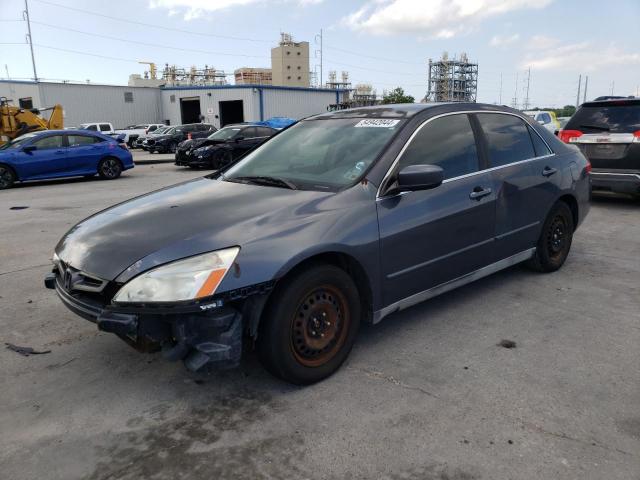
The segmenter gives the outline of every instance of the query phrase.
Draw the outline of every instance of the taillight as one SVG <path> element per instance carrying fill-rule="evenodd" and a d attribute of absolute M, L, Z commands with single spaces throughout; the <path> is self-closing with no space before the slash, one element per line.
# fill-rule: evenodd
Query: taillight
<path fill-rule="evenodd" d="M 118 146 L 128 151 L 129 149 L 126 143 L 118 143 Z"/>
<path fill-rule="evenodd" d="M 558 134 L 558 138 L 565 143 L 570 143 L 574 141 L 579 137 L 583 135 L 582 131 L 576 130 L 560 130 Z"/>
<path fill-rule="evenodd" d="M 145 136 L 148 132 L 148 129 L 145 129 L 144 132 Z"/>
<path fill-rule="evenodd" d="M 633 136 L 634 136 L 633 142 L 638 143 L 640 143 L 640 130 L 633 132 Z"/>
<path fill-rule="evenodd" d="M 585 167 L 585 172 L 587 173 L 591 173 L 592 167 L 591 163 L 587 160 L 587 163 Z"/>

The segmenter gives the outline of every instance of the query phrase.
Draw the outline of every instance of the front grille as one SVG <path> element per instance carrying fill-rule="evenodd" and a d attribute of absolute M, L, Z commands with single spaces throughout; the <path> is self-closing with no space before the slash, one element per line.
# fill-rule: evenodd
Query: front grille
<path fill-rule="evenodd" d="M 155 140 L 147 140 L 147 145 L 155 145 Z"/>
<path fill-rule="evenodd" d="M 69 293 L 80 291 L 99 294 L 104 291 L 109 282 L 83 272 L 61 261 L 57 264 L 57 275 L 59 284 Z"/>

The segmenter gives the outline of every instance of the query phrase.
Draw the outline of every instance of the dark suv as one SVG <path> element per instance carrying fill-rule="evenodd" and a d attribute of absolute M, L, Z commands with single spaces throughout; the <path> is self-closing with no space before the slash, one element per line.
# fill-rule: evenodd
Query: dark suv
<path fill-rule="evenodd" d="M 640 98 L 624 98 L 590 102 L 582 104 L 563 129 L 559 132 L 559 136 L 564 142 L 577 145 L 591 163 L 592 167 L 591 177 L 593 190 L 609 191 L 630 194 L 640 198 Z"/>
<path fill-rule="evenodd" d="M 77 224 L 58 243 L 53 257 L 54 269 L 45 280 L 69 309 L 145 351 L 162 349 L 166 359 L 183 359 L 189 370 L 238 364 L 245 335 L 252 339 L 265 366 L 276 375 L 295 383 L 313 383 L 333 373 L 348 356 L 361 322 L 376 323 L 395 312 L 518 263 L 527 262 L 535 271 L 550 272 L 560 269 L 568 255 L 574 233 L 589 211 L 589 164 L 577 149 L 561 143 L 553 134 L 522 113 L 505 107 L 472 103 L 387 105 L 332 112 L 305 119 L 277 134 L 224 170 L 120 203 Z"/>
<path fill-rule="evenodd" d="M 150 136 L 143 142 L 143 148 L 151 153 L 155 152 L 162 153 L 173 153 L 177 150 L 177 145 L 188 138 L 199 138 L 206 137 L 217 130 L 213 125 L 201 123 L 194 124 L 187 124 L 175 126 L 170 128 L 162 134 Z"/>

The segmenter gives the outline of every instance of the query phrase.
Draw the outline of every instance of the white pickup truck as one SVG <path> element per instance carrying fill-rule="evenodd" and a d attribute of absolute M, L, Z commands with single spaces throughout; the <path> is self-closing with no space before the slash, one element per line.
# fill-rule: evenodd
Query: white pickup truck
<path fill-rule="evenodd" d="M 76 128 L 85 130 L 96 131 L 106 135 L 114 134 L 114 129 L 111 123 L 105 122 L 96 122 L 94 123 L 85 123 L 81 124 Z"/>
<path fill-rule="evenodd" d="M 125 136 L 123 141 L 131 148 L 135 148 L 136 141 L 139 137 L 143 136 L 156 130 L 156 129 L 165 126 L 162 124 L 139 124 L 133 126 L 129 128 L 117 130 L 114 131 L 115 134 L 124 134 Z"/>

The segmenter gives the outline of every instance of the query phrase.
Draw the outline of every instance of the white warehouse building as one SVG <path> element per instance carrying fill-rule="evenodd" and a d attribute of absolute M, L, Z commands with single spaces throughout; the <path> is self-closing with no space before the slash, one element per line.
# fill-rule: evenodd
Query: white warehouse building
<path fill-rule="evenodd" d="M 210 123 L 219 128 L 230 123 L 266 120 L 276 116 L 298 119 L 311 115 L 326 112 L 329 106 L 341 103 L 347 94 L 347 90 L 259 85 L 237 85 L 142 87 L 24 81 L 0 80 L 0 97 L 10 98 L 17 107 L 19 99 L 30 98 L 34 108 L 43 108 L 59 104 L 63 106 L 65 126 L 76 126 L 82 123 L 99 122 L 110 122 L 117 128 L 140 123 L 165 123 L 171 125 L 200 122 Z"/>

